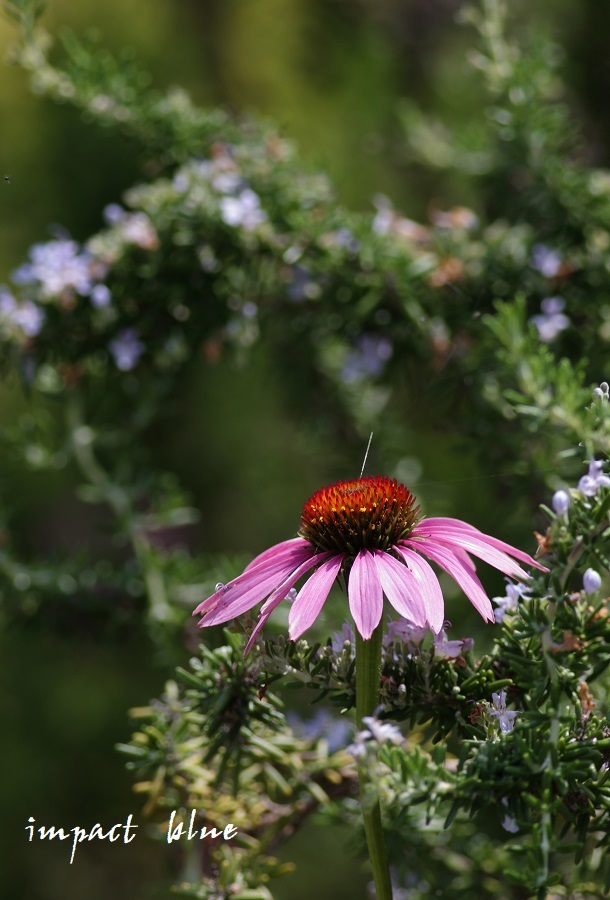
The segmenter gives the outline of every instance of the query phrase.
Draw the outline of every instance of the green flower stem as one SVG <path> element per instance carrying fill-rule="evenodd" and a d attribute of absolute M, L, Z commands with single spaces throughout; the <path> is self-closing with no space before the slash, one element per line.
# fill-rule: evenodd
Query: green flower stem
<path fill-rule="evenodd" d="M 392 889 L 388 862 L 382 825 L 380 804 L 377 798 L 371 806 L 371 798 L 368 794 L 367 787 L 372 780 L 365 762 L 358 765 L 358 772 L 362 812 L 367 843 L 374 879 L 377 900 L 392 900 Z M 381 663 L 382 635 L 382 627 L 380 623 L 369 640 L 364 640 L 356 633 L 356 712 L 358 728 L 363 717 L 373 715 L 379 703 L 379 690 Z"/>

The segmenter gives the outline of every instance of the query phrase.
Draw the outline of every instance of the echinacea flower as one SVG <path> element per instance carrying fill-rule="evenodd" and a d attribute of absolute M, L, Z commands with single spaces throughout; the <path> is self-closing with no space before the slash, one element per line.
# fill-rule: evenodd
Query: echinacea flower
<path fill-rule="evenodd" d="M 193 614 L 202 614 L 201 627 L 227 622 L 264 600 L 259 619 L 246 648 L 247 652 L 271 614 L 301 578 L 308 576 L 291 605 L 289 615 L 289 638 L 295 641 L 316 621 L 335 581 L 342 576 L 347 588 L 348 603 L 357 631 L 364 640 L 370 639 L 382 617 L 384 595 L 399 615 L 413 625 L 441 632 L 444 620 L 444 602 L 440 584 L 428 560 L 450 574 L 485 620 L 494 622 L 493 608 L 477 575 L 471 553 L 512 578 L 524 580 L 530 576 L 516 561 L 547 571 L 529 555 L 455 518 L 422 518 L 414 497 L 404 485 L 384 476 L 366 476 L 355 480 L 342 481 L 319 490 L 303 506 L 300 536 L 280 543 L 259 554 L 237 578 L 219 588 L 196 608 Z"/>

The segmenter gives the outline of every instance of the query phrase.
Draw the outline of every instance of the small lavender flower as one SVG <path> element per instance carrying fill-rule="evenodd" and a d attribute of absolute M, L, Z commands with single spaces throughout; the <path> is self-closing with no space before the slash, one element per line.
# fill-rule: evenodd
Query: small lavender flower
<path fill-rule="evenodd" d="M 342 380 L 347 384 L 353 384 L 367 376 L 376 377 L 380 375 L 393 352 L 392 342 L 386 336 L 374 334 L 362 334 L 356 341 L 355 347 L 349 352 L 341 373 Z"/>
<path fill-rule="evenodd" d="M 564 330 L 570 326 L 570 320 L 562 311 L 565 306 L 565 301 L 560 297 L 549 297 L 542 300 L 541 305 L 541 314 L 533 316 L 530 321 L 537 329 L 541 340 L 545 343 L 550 343 Z"/>
<path fill-rule="evenodd" d="M 514 833 L 518 832 L 519 828 L 514 817 L 506 813 L 501 823 L 503 828 L 507 831 Z M 505 808 L 509 808 L 509 801 L 508 797 L 501 797 L 501 803 Z"/>
<path fill-rule="evenodd" d="M 502 733 L 510 733 L 514 727 L 514 720 L 518 714 L 516 711 L 506 710 L 506 694 L 504 690 L 499 693 L 492 693 L 492 700 L 494 708 L 490 710 L 490 714 L 498 719 Z"/>
<path fill-rule="evenodd" d="M 246 301 L 241 308 L 241 313 L 244 318 L 251 319 L 256 318 L 258 312 L 258 308 L 257 304 L 251 301 Z"/>
<path fill-rule="evenodd" d="M 124 220 L 127 214 L 121 206 L 117 204 L 109 204 L 104 208 L 103 213 L 104 220 L 110 225 L 113 226 L 118 224 Z"/>
<path fill-rule="evenodd" d="M 399 728 L 389 723 L 381 722 L 373 716 L 367 716 L 362 719 L 363 724 L 366 725 L 371 738 L 379 744 L 389 741 L 395 744 L 402 743 L 404 738 Z"/>
<path fill-rule="evenodd" d="M 520 830 L 517 824 L 515 818 L 507 814 L 506 814 L 503 819 L 501 823 L 502 827 L 507 831 L 511 833 L 516 833 Z"/>
<path fill-rule="evenodd" d="M 529 589 L 522 583 L 514 583 L 506 579 L 506 595 L 503 597 L 495 597 L 491 599 L 498 606 L 494 611 L 495 621 L 499 624 L 503 622 L 506 614 L 517 611 L 519 598 L 529 596 Z"/>
<path fill-rule="evenodd" d="M 25 300 L 17 306 L 12 318 L 14 323 L 29 337 L 35 337 L 41 331 L 45 317 L 44 312 L 36 304 L 29 300 Z"/>
<path fill-rule="evenodd" d="M 564 516 L 567 512 L 571 504 L 571 498 L 569 493 L 564 490 L 557 490 L 554 494 L 551 502 L 553 509 L 558 516 Z"/>
<path fill-rule="evenodd" d="M 355 638 L 352 626 L 346 621 L 345 621 L 342 626 L 341 632 L 334 632 L 331 645 L 335 653 L 341 653 L 346 642 L 349 642 L 355 648 Z"/>
<path fill-rule="evenodd" d="M 218 193 L 227 194 L 234 194 L 243 184 L 243 178 L 235 172 L 231 171 L 222 171 L 214 176 L 211 182 L 212 186 Z"/>
<path fill-rule="evenodd" d="M 434 644 L 435 656 L 438 658 L 457 658 L 462 651 L 464 642 L 461 640 L 449 640 L 445 631 L 442 629 L 434 638 Z"/>
<path fill-rule="evenodd" d="M 588 497 L 592 497 L 596 495 L 601 487 L 610 487 L 610 477 L 603 474 L 603 461 L 592 459 L 589 463 L 589 467 L 588 474 L 580 478 L 578 484 L 578 488 L 581 493 Z"/>
<path fill-rule="evenodd" d="M 598 572 L 591 568 L 588 568 L 585 572 L 583 578 L 583 590 L 589 595 L 596 593 L 600 589 L 602 581 Z"/>
<path fill-rule="evenodd" d="M 530 265 L 538 271 L 546 278 L 552 278 L 556 276 L 560 270 L 562 261 L 560 255 L 554 250 L 543 244 L 537 244 L 533 247 Z"/>
<path fill-rule="evenodd" d="M 8 320 L 12 319 L 12 315 L 17 307 L 17 301 L 11 292 L 4 286 L 0 284 L 0 316 Z"/>
<path fill-rule="evenodd" d="M 346 752 L 352 756 L 356 760 L 362 759 L 366 755 L 367 749 L 367 742 L 366 737 L 369 733 L 365 732 L 359 732 L 355 735 L 353 743 L 346 748 Z"/>
<path fill-rule="evenodd" d="M 28 337 L 35 337 L 40 331 L 43 325 L 45 317 L 44 311 L 33 302 L 29 300 L 18 302 L 8 289 L 0 285 L 0 322 L 3 320 L 17 327 Z"/>
<path fill-rule="evenodd" d="M 356 733 L 353 743 L 346 748 L 347 752 L 356 759 L 360 759 L 366 755 L 367 749 L 375 744 L 380 745 L 388 741 L 397 744 L 403 743 L 403 735 L 397 727 L 387 723 L 383 723 L 372 716 L 367 716 L 362 719 L 363 724 L 368 727 Z"/>
<path fill-rule="evenodd" d="M 247 187 L 234 197 L 224 196 L 220 202 L 221 217 L 224 223 L 232 227 L 242 226 L 246 231 L 251 231 L 267 220 L 266 213 L 261 209 L 259 196 Z"/>
<path fill-rule="evenodd" d="M 144 344 L 139 340 L 136 328 L 127 328 L 119 332 L 117 336 L 109 343 L 108 347 L 114 359 L 116 366 L 122 371 L 131 371 L 136 365 L 145 348 Z"/>
<path fill-rule="evenodd" d="M 16 270 L 12 276 L 14 283 L 23 285 L 39 283 L 41 299 L 46 300 L 60 296 L 67 291 L 74 291 L 83 296 L 89 295 L 91 288 L 91 256 L 86 252 L 81 252 L 79 246 L 75 241 L 61 238 L 44 244 L 36 244 L 29 250 L 30 261 Z"/>
<path fill-rule="evenodd" d="M 295 734 L 299 737 L 311 740 L 324 739 L 328 745 L 329 752 L 333 753 L 345 747 L 353 732 L 353 727 L 350 721 L 343 717 L 339 717 L 334 715 L 326 709 L 318 709 L 310 719 L 304 720 L 292 711 L 287 714 L 287 722 Z"/>
<path fill-rule="evenodd" d="M 97 308 L 103 308 L 109 306 L 111 302 L 111 293 L 108 287 L 103 284 L 97 284 L 92 287 L 90 295 L 90 300 L 92 305 Z"/>
<path fill-rule="evenodd" d="M 417 650 L 428 633 L 430 629 L 426 627 L 412 625 L 405 619 L 399 619 L 390 621 L 386 632 L 383 637 L 383 645 L 387 647 L 392 645 L 397 640 L 402 641 L 413 651 Z"/>

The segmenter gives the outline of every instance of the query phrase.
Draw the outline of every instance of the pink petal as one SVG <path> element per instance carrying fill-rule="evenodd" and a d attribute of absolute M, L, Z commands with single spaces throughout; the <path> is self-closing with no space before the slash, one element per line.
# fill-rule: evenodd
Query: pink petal
<path fill-rule="evenodd" d="M 383 594 L 373 554 L 366 550 L 361 550 L 356 556 L 349 575 L 348 590 L 348 595 L 350 610 L 357 629 L 363 639 L 368 640 L 379 623 L 383 610 Z"/>
<path fill-rule="evenodd" d="M 417 525 L 445 528 L 451 528 L 455 530 L 461 530 L 478 533 L 481 533 L 480 530 L 466 522 L 455 518 L 447 517 L 434 517 L 430 518 L 423 518 Z"/>
<path fill-rule="evenodd" d="M 248 572 L 249 570 L 278 556 L 290 551 L 295 547 L 301 546 L 302 547 L 307 546 L 311 547 L 311 544 L 303 538 L 294 538 L 272 546 L 255 557 L 246 567 L 244 572 Z"/>
<path fill-rule="evenodd" d="M 423 525 L 417 526 L 411 533 L 411 538 L 423 538 L 422 546 L 431 543 L 435 546 L 444 546 L 451 550 L 461 549 L 473 554 L 507 575 L 522 580 L 529 578 L 528 574 L 512 559 L 505 553 L 495 547 L 495 539 L 481 533 L 471 532 L 463 530 L 431 529 L 426 532 Z"/>
<path fill-rule="evenodd" d="M 382 588 L 390 603 L 400 615 L 416 626 L 430 626 L 428 619 L 426 607 L 421 592 L 421 585 L 404 563 L 400 562 L 387 552 L 377 550 L 373 552 L 379 578 Z"/>
<path fill-rule="evenodd" d="M 318 569 L 312 574 L 301 589 L 291 607 L 289 615 L 289 636 L 291 640 L 297 640 L 318 616 L 335 580 L 344 559 L 344 554 L 334 556 L 322 563 Z"/>
<path fill-rule="evenodd" d="M 323 553 L 316 553 L 310 559 L 306 560 L 283 581 L 272 593 L 266 600 L 261 609 L 261 614 L 265 614 L 269 606 L 275 609 L 279 602 L 284 599 L 290 590 L 302 576 L 307 571 L 325 561 L 334 555 L 333 551 L 327 551 Z"/>
<path fill-rule="evenodd" d="M 285 599 L 288 593 L 294 585 L 304 573 L 321 562 L 329 558 L 332 554 L 330 551 L 322 554 L 316 554 L 316 556 L 306 561 L 281 584 L 268 598 L 263 605 L 259 614 L 259 619 L 249 638 L 245 648 L 244 655 L 248 654 L 260 632 L 277 606 Z"/>
<path fill-rule="evenodd" d="M 397 545 L 393 548 L 403 557 L 418 587 L 426 609 L 427 620 L 432 630 L 436 633 L 440 632 L 443 626 L 444 618 L 444 599 L 438 579 L 433 569 L 421 556 L 409 549 Z"/>
<path fill-rule="evenodd" d="M 459 531 L 483 538 L 491 545 L 497 549 L 504 552 L 526 564 L 534 567 L 542 571 L 548 571 L 547 567 L 543 566 L 530 555 L 509 544 L 484 533 L 465 522 L 458 519 L 446 517 L 439 517 L 422 520 L 413 531 L 412 536 L 420 529 L 423 534 L 428 528 L 435 536 L 442 537 L 441 532 Z"/>
<path fill-rule="evenodd" d="M 195 609 L 194 614 L 205 614 L 204 620 L 199 624 L 203 627 L 225 622 L 246 611 L 261 601 L 303 563 L 315 554 L 314 548 L 308 543 L 306 547 L 300 546 L 291 548 L 290 552 L 279 555 L 275 561 L 270 561 L 245 572 L 227 584 L 224 588 L 205 600 Z"/>
<path fill-rule="evenodd" d="M 422 542 L 408 541 L 403 542 L 417 552 L 425 555 L 450 575 L 464 592 L 473 605 L 486 621 L 494 621 L 493 609 L 481 583 L 473 570 L 465 564 L 461 556 L 447 548 L 430 541 Z"/>

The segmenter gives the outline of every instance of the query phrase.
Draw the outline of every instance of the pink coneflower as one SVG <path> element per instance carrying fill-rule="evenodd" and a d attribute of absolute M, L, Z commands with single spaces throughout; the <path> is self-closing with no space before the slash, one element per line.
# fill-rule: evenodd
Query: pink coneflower
<path fill-rule="evenodd" d="M 337 577 L 344 576 L 351 615 L 362 638 L 368 641 L 382 618 L 384 593 L 392 607 L 411 624 L 440 632 L 444 619 L 444 602 L 439 580 L 426 558 L 451 575 L 486 621 L 494 622 L 493 608 L 476 573 L 471 553 L 512 578 L 524 580 L 530 577 L 515 560 L 545 571 L 531 556 L 455 518 L 422 519 L 414 497 L 405 486 L 385 476 L 367 476 L 351 481 L 342 481 L 319 490 L 305 503 L 299 537 L 279 543 L 257 556 L 240 576 L 221 586 L 195 609 L 194 614 L 203 614 L 202 627 L 225 623 L 265 600 L 246 649 L 247 651 L 276 606 L 291 594 L 296 583 L 310 573 L 291 605 L 289 616 L 289 637 L 296 641 L 316 620 Z"/>

